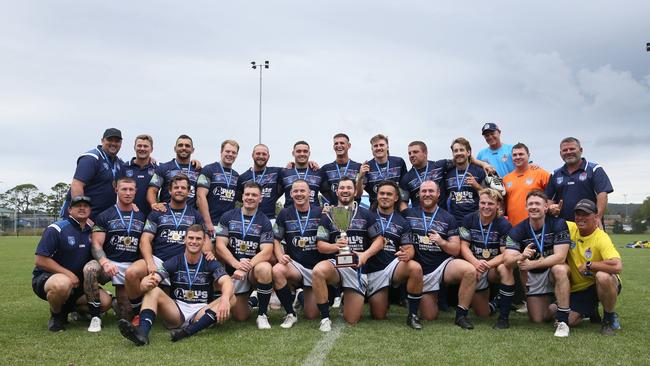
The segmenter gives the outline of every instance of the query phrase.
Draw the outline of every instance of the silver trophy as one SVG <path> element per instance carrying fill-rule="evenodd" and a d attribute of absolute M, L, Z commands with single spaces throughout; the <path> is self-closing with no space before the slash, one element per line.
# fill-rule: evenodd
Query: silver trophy
<path fill-rule="evenodd" d="M 328 215 L 332 223 L 340 233 L 336 240 L 343 239 L 348 241 L 347 233 L 357 208 L 357 203 L 353 201 L 353 204 L 348 206 L 330 206 L 329 209 Z M 336 267 L 353 267 L 357 264 L 356 255 L 351 250 L 349 246 L 346 246 L 339 249 L 339 253 L 335 256 L 336 262 Z"/>

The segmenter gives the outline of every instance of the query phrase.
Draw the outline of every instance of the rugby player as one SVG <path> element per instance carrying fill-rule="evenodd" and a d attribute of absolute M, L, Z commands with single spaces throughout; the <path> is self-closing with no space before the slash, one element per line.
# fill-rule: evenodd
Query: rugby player
<path fill-rule="evenodd" d="M 77 164 L 73 179 L 61 212 L 62 217 L 68 217 L 68 207 L 72 197 L 85 196 L 89 197 L 92 201 L 92 209 L 89 218 L 93 221 L 97 215 L 113 205 L 116 201 L 116 197 L 113 184 L 115 179 L 119 177 L 120 172 L 124 163 L 117 155 L 121 147 L 122 141 L 121 131 L 115 128 L 108 128 L 105 131 L 101 140 L 101 145 L 81 155 L 77 160 Z"/>
<path fill-rule="evenodd" d="M 320 171 L 312 166 L 313 164 L 309 161 L 310 153 L 310 145 L 305 141 L 297 141 L 293 147 L 292 154 L 294 158 L 293 167 L 289 168 L 283 169 L 281 173 L 281 180 L 285 195 L 285 200 L 284 207 L 286 208 L 291 206 L 293 202 L 291 197 L 292 185 L 296 180 L 303 180 L 308 183 L 310 196 L 309 201 L 311 205 L 320 205 L 318 199 L 322 178 Z"/>
<path fill-rule="evenodd" d="M 136 190 L 134 202 L 138 208 L 147 217 L 152 209 L 147 201 L 147 193 L 150 181 L 153 176 L 158 165 L 151 157 L 153 150 L 153 139 L 150 135 L 142 134 L 136 137 L 134 147 L 135 155 L 127 165 L 126 163 L 121 171 L 120 176 L 134 179 L 136 183 Z"/>
<path fill-rule="evenodd" d="M 355 253 L 357 260 L 355 267 L 349 267 L 335 268 L 335 259 L 323 260 L 314 266 L 313 273 L 312 286 L 321 318 L 319 329 L 325 332 L 331 331 L 331 321 L 329 317 L 328 285 L 339 286 L 343 288 L 345 300 L 343 306 L 343 317 L 347 323 L 356 324 L 361 318 L 367 286 L 366 264 L 369 259 L 380 251 L 383 246 L 383 238 L 375 227 L 376 217 L 368 210 L 357 205 L 354 200 L 355 196 L 355 184 L 351 178 L 344 176 L 337 183 L 337 198 L 338 206 L 345 207 L 354 207 L 350 225 L 347 231 L 347 239 L 340 236 L 340 231 L 331 220 L 329 215 L 324 212 L 321 218 L 318 230 L 317 245 L 318 251 L 327 256 L 332 256 L 339 252 L 340 248 L 348 247 Z"/>
<path fill-rule="evenodd" d="M 578 139 L 573 137 L 567 137 L 562 140 L 560 146 L 560 155 L 565 164 L 553 172 L 545 191 L 546 195 L 550 198 L 549 210 L 552 215 L 557 215 L 568 221 L 575 221 L 573 207 L 582 199 L 588 199 L 596 203 L 598 210 L 597 216 L 600 222 L 599 226 L 602 230 L 602 219 L 607 207 L 608 194 L 614 191 L 609 178 L 602 167 L 594 162 L 590 162 L 582 157 L 583 150 Z"/>
<path fill-rule="evenodd" d="M 239 144 L 233 140 L 226 140 L 221 143 L 220 157 L 220 161 L 207 165 L 203 168 L 197 184 L 197 206 L 203 218 L 207 230 L 212 238 L 215 233 L 215 226 L 224 212 L 231 210 L 235 207 L 235 198 L 239 175 L 232 167 L 237 157 L 239 149 Z"/>
<path fill-rule="evenodd" d="M 416 253 L 415 257 L 422 267 L 423 275 L 423 294 L 420 306 L 421 317 L 426 320 L 435 320 L 438 315 L 438 294 L 441 284 L 459 284 L 458 305 L 456 309 L 455 324 L 464 329 L 474 329 L 468 318 L 468 310 L 474 295 L 477 279 L 475 268 L 468 261 L 453 258 L 460 254 L 460 242 L 457 223 L 453 216 L 437 205 L 440 191 L 435 181 L 424 181 L 420 187 L 420 207 L 407 209 L 401 213 L 410 224 L 413 234 Z"/>
<path fill-rule="evenodd" d="M 124 286 L 126 269 L 134 262 L 140 258 L 139 245 L 140 238 L 144 228 L 146 218 L 142 211 L 135 211 L 134 200 L 136 193 L 136 182 L 131 178 L 124 177 L 117 181 L 116 190 L 118 199 L 117 204 L 103 212 L 98 216 L 92 231 L 92 243 L 91 252 L 94 259 L 87 263 L 84 267 L 84 292 L 89 301 L 89 313 L 92 317 L 89 331 L 96 332 L 101 331 L 101 320 L 99 316 L 99 285 L 111 281 L 116 291 L 118 310 L 117 314 L 119 318 L 130 319 L 130 305 Z"/>
<path fill-rule="evenodd" d="M 261 195 L 262 190 L 258 183 L 250 181 L 245 184 L 242 198 L 244 206 L 226 212 L 221 217 L 216 229 L 216 247 L 217 253 L 226 266 L 226 270 L 232 277 L 234 281 L 234 292 L 236 299 L 233 311 L 233 318 L 238 321 L 245 321 L 250 315 L 250 308 L 248 302 L 251 289 L 255 285 L 259 302 L 256 322 L 258 329 L 270 329 L 267 313 L 272 290 L 272 267 L 269 261 L 273 253 L 273 230 L 270 221 L 258 208 L 262 199 Z"/>
<path fill-rule="evenodd" d="M 336 157 L 334 162 L 325 165 L 320 169 L 321 179 L 321 193 L 326 202 L 331 205 L 337 205 L 337 191 L 338 183 L 342 177 L 349 177 L 355 181 L 360 169 L 361 164 L 354 161 L 349 158 L 349 151 L 351 144 L 348 135 L 341 133 L 337 133 L 333 138 L 333 147 Z"/>
<path fill-rule="evenodd" d="M 461 137 L 456 139 L 452 142 L 451 149 L 455 166 L 447 171 L 445 183 L 447 200 L 447 209 L 454 217 L 458 223 L 462 223 L 463 218 L 468 214 L 477 211 L 479 199 L 478 194 L 486 177 L 485 171 L 470 161 L 471 151 L 471 146 L 468 140 Z"/>
<path fill-rule="evenodd" d="M 430 180 L 435 181 L 440 187 L 443 182 L 443 177 L 448 167 L 449 160 L 444 159 L 437 161 L 432 161 L 428 160 L 428 152 L 427 145 L 421 141 L 412 141 L 408 146 L 408 154 L 412 167 L 402 178 L 399 184 L 402 191 L 402 197 L 401 210 L 407 208 L 410 199 L 412 207 L 419 207 L 419 192 L 420 186 L 423 181 Z"/>
<path fill-rule="evenodd" d="M 262 192 L 262 200 L 259 206 L 260 211 L 273 223 L 276 215 L 276 203 L 283 193 L 280 173 L 282 169 L 278 167 L 271 167 L 267 166 L 270 156 L 269 150 L 267 146 L 263 144 L 258 144 L 253 149 L 252 155 L 253 159 L 253 167 L 240 175 L 237 182 L 237 191 L 236 202 L 242 202 L 243 190 L 245 183 L 252 181 L 260 185 Z"/>
<path fill-rule="evenodd" d="M 572 241 L 567 260 L 570 270 L 571 295 L 570 293 L 571 312 L 569 320 L 571 326 L 577 326 L 583 317 L 598 317 L 598 302 L 603 305 L 604 315 L 602 319 L 601 334 L 606 335 L 615 335 L 614 329 L 621 327 L 616 322 L 615 306 L 621 289 L 621 284 L 619 275 L 622 271 L 623 265 L 619 254 L 608 235 L 598 227 L 597 206 L 593 201 L 583 199 L 577 203 L 574 210 L 575 214 L 575 223 L 567 221 Z"/>
<path fill-rule="evenodd" d="M 371 138 L 370 143 L 373 155 L 373 159 L 362 164 L 356 179 L 356 190 L 357 198 L 360 198 L 364 190 L 368 193 L 371 206 L 377 199 L 376 187 L 379 182 L 386 180 L 394 181 L 398 184 L 407 171 L 405 161 L 400 157 L 394 156 L 390 156 L 388 137 L 382 134 L 377 134 Z"/>
<path fill-rule="evenodd" d="M 463 258 L 474 266 L 478 280 L 475 293 L 472 302 L 472 306 L 477 315 L 481 317 L 486 317 L 490 316 L 489 297 L 490 283 L 499 283 L 499 319 L 493 328 L 497 329 L 504 329 L 509 327 L 509 315 L 515 288 L 515 282 L 512 270 L 503 264 L 503 253 L 508 233 L 512 226 L 504 217 L 498 215 L 498 210 L 502 201 L 502 197 L 499 192 L 490 188 L 486 188 L 479 191 L 479 211 L 466 215 L 459 230 L 461 241 L 461 254 Z"/>
<path fill-rule="evenodd" d="M 510 269 L 517 265 L 521 270 L 528 271 L 527 282 L 528 291 L 527 296 L 527 302 L 528 314 L 531 321 L 537 323 L 552 320 L 553 314 L 549 307 L 551 300 L 550 295 L 554 294 L 557 302 L 557 309 L 554 315 L 557 321 L 555 337 L 568 337 L 570 332 L 569 323 L 570 306 L 569 301 L 569 267 L 565 262 L 571 241 L 567 225 L 564 219 L 546 215 L 548 210 L 547 198 L 545 194 L 538 190 L 533 190 L 527 194 L 526 203 L 529 217 L 512 228 L 507 238 L 504 262 Z"/>
<path fill-rule="evenodd" d="M 368 300 L 372 317 L 376 319 L 385 319 L 389 308 L 388 288 L 406 284 L 408 305 L 407 326 L 417 330 L 423 329 L 418 314 L 418 310 L 422 296 L 423 276 L 421 265 L 413 259 L 415 254 L 412 235 L 409 223 L 397 211 L 400 202 L 398 184 L 392 181 L 387 180 L 377 183 L 377 208 L 374 212 L 377 220 L 375 224 L 376 230 L 382 235 L 384 242 L 383 248 L 374 256 L 368 259 L 366 269 L 368 280 Z"/>
<path fill-rule="evenodd" d="M 290 328 L 297 322 L 298 318 L 293 306 L 293 301 L 289 285 L 304 288 L 304 314 L 307 319 L 314 319 L 319 315 L 312 289 L 312 268 L 322 259 L 316 245 L 317 232 L 321 216 L 321 208 L 310 203 L 311 196 L 309 183 L 301 179 L 293 181 L 291 190 L 292 206 L 283 208 L 280 212 L 274 226 L 274 253 L 278 263 L 273 266 L 273 273 L 274 289 L 281 303 L 287 314 L 281 325 L 282 328 Z"/>
<path fill-rule="evenodd" d="M 223 267 L 218 261 L 208 260 L 202 253 L 205 240 L 205 233 L 202 225 L 194 224 L 188 227 L 184 240 L 184 251 L 180 254 L 175 255 L 160 265 L 154 272 L 142 279 L 139 287 L 145 293 L 137 327 L 125 319 L 119 319 L 119 329 L 123 336 L 139 346 L 148 344 L 150 331 L 157 316 L 161 317 L 167 327 L 171 329 L 171 341 L 175 342 L 193 335 L 215 323 L 223 323 L 230 315 L 230 309 L 234 303 L 233 284 Z M 169 295 L 157 286 L 164 281 L 169 281 L 171 285 Z M 213 300 L 215 291 L 221 291 L 219 299 Z"/>
<path fill-rule="evenodd" d="M 74 196 L 69 203 L 67 218 L 49 225 L 44 231 L 35 253 L 35 266 L 33 271 L 32 288 L 36 295 L 49 303 L 51 315 L 48 324 L 48 329 L 55 332 L 65 330 L 64 324 L 67 320 L 68 313 L 72 311 L 77 306 L 83 306 L 90 301 L 85 297 L 82 286 L 84 265 L 91 259 L 91 228 L 88 224 L 88 220 L 91 210 L 91 199 L 86 196 Z M 111 304 L 111 298 L 109 294 L 100 289 L 98 299 L 101 310 L 105 311 L 109 309 Z"/>

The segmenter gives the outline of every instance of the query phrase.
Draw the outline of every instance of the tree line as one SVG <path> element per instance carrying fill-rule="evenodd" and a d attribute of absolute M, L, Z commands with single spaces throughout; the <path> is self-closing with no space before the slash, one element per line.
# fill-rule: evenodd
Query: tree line
<path fill-rule="evenodd" d="M 50 193 L 46 193 L 39 191 L 38 187 L 30 183 L 19 184 L 3 193 L 0 194 L 0 207 L 12 210 L 22 214 L 44 213 L 50 215 L 58 215 L 70 186 L 68 183 L 59 182 L 50 188 Z"/>

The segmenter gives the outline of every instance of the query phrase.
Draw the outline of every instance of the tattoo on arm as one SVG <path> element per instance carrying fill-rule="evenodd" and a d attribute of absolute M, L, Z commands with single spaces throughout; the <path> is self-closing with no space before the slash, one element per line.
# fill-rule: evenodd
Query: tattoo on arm
<path fill-rule="evenodd" d="M 99 260 L 106 257 L 106 255 L 103 249 L 104 248 L 97 248 L 96 246 L 92 245 L 91 248 L 91 253 L 93 257 L 94 258 L 99 261 Z"/>

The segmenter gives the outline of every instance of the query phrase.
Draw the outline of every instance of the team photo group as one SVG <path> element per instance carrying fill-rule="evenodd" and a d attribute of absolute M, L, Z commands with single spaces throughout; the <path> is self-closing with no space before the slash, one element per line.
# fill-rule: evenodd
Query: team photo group
<path fill-rule="evenodd" d="M 123 139 L 120 129 L 106 128 L 98 146 L 80 154 L 60 219 L 45 230 L 36 249 L 32 285 L 35 294 L 49 303 L 49 331 L 64 331 L 71 313 L 89 319 L 88 332 L 101 332 L 103 312 L 115 311 L 121 335 L 138 346 L 146 345 L 155 319 L 170 331 L 174 343 L 212 326 L 215 333 L 223 322 L 244 322 L 254 315 L 258 329 L 291 328 L 301 318 L 324 332 L 332 331 L 331 307 L 340 307 L 344 321 L 352 325 L 360 321 L 367 303 L 370 319 L 385 319 L 396 302 L 407 307 L 406 326 L 418 330 L 431 325 L 448 303 L 455 305 L 455 325 L 468 331 L 474 328 L 471 317 L 494 318 L 493 331 L 508 331 L 510 313 L 519 305 L 534 323 L 553 323 L 555 337 L 568 337 L 571 329 L 587 319 L 601 324 L 600 334 L 613 336 L 620 327 L 615 305 L 621 289 L 622 260 L 603 227 L 603 216 L 613 187 L 603 167 L 585 158 L 579 139 L 570 136 L 557 141 L 563 166 L 545 168 L 531 162 L 529 146 L 520 142 L 511 146 L 501 141 L 501 128 L 492 122 L 477 127 L 487 144 L 476 153 L 467 139 L 460 137 L 451 140 L 449 156 L 431 158 L 424 141 L 410 141 L 406 152 L 410 168 L 399 151 L 389 150 L 389 138 L 381 133 L 371 137 L 368 161 L 356 162 L 349 158 L 350 138 L 342 132 L 332 136 L 334 160 L 323 165 L 310 159 L 310 144 L 299 140 L 286 148 L 294 158 L 282 167 L 267 166 L 271 153 L 264 143 L 252 147 L 252 167 L 240 174 L 232 168 L 241 147 L 234 139 L 221 142 L 219 160 L 205 165 L 192 158 L 195 148 L 191 136 L 180 135 L 174 143 L 175 158 L 163 163 L 151 158 L 155 139 L 145 134 Z M 286 315 L 280 324 L 271 324 L 268 315 L 271 298 Z M 133 141 L 134 157 L 127 161 L 120 160 L 118 152 Z M 113 295 L 101 287 L 110 282 L 115 288 Z"/>

